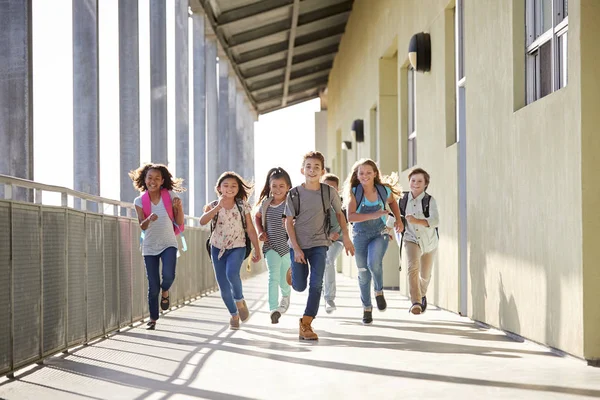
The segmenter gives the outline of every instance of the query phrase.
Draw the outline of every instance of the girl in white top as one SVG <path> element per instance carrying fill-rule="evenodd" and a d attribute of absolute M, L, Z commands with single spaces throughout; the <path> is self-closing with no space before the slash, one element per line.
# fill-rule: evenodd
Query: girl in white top
<path fill-rule="evenodd" d="M 235 172 L 225 172 L 219 177 L 215 189 L 219 200 L 205 206 L 204 213 L 200 220 L 201 226 L 213 221 L 214 229 L 211 234 L 210 242 L 211 258 L 222 298 L 231 315 L 230 324 L 230 329 L 239 329 L 240 321 L 245 322 L 249 317 L 249 311 L 243 296 L 242 284 L 240 276 L 241 266 L 245 258 L 246 248 L 246 233 L 254 247 L 252 262 L 258 262 L 261 258 L 260 249 L 257 236 L 250 216 L 251 208 L 247 201 L 252 189 L 251 185 L 246 182 Z M 245 221 L 246 231 L 244 231 L 243 218 Z"/>
<path fill-rule="evenodd" d="M 145 164 L 129 173 L 134 185 L 142 194 L 134 200 L 140 226 L 144 233 L 144 239 L 142 245 L 142 251 L 149 285 L 148 294 L 150 317 L 148 324 L 148 329 L 153 331 L 159 317 L 158 304 L 158 295 L 162 288 L 161 305 L 162 311 L 170 308 L 169 289 L 174 281 L 178 246 L 174 228 L 174 224 L 183 227 L 184 221 L 183 205 L 180 199 L 174 192 L 181 192 L 185 190 L 181 185 L 182 180 L 173 177 L 165 165 L 159 164 Z M 146 216 L 144 212 L 144 196 L 148 196 L 150 208 Z M 159 264 L 161 260 L 163 265 L 162 272 L 162 284 L 159 273 Z M 163 199 L 170 200 L 171 205 L 164 204 Z M 167 191 L 168 197 L 163 197 L 163 191 Z M 166 208 L 172 206 L 172 211 Z M 174 217 L 172 221 L 169 213 Z"/>

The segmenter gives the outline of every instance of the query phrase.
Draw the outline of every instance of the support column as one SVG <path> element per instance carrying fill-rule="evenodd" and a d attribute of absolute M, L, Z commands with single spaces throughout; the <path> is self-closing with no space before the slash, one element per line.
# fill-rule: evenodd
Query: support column
<path fill-rule="evenodd" d="M 228 97 L 228 105 L 229 109 L 228 116 L 228 162 L 228 170 L 232 170 L 240 174 L 239 166 L 240 164 L 239 159 L 241 155 L 237 150 L 240 139 L 237 134 L 236 123 L 236 116 L 237 112 L 236 107 L 237 99 L 237 91 L 235 75 L 233 71 L 229 71 L 228 82 L 229 86 Z"/>
<path fill-rule="evenodd" d="M 218 102 L 217 79 L 217 46 L 216 37 L 211 31 L 210 33 L 205 30 L 205 57 L 206 79 L 206 116 L 207 120 L 206 129 L 206 141 L 207 145 L 206 154 L 206 203 L 216 199 L 214 188 L 219 175 L 218 142 Z M 209 29 L 210 24 L 204 19 L 205 25 L 205 29 Z"/>
<path fill-rule="evenodd" d="M 121 1 L 119 5 L 119 86 L 120 112 L 120 201 L 132 202 L 138 193 L 133 186 L 127 172 L 139 167 L 140 160 L 140 115 L 139 92 L 139 44 L 138 1 Z"/>
<path fill-rule="evenodd" d="M 248 179 L 256 181 L 255 170 L 255 157 L 254 134 L 254 123 L 256 120 L 256 116 L 250 105 L 248 105 L 247 110 L 248 131 L 247 148 L 247 152 L 249 156 L 248 165 L 249 170 L 248 175 Z"/>
<path fill-rule="evenodd" d="M 168 161 L 167 116 L 167 65 L 166 42 L 166 2 L 163 0 L 150 0 L 150 55 L 151 77 L 151 161 L 155 163 L 162 163 L 166 165 Z"/>
<path fill-rule="evenodd" d="M 80 191 L 99 196 L 100 189 L 99 134 L 99 63 L 98 40 L 98 0 L 73 0 L 72 4 L 73 18 L 73 109 L 74 190 Z M 92 206 L 89 211 L 98 211 Z"/>
<path fill-rule="evenodd" d="M 245 129 L 244 108 L 244 102 L 242 93 L 238 91 L 236 94 L 236 102 L 235 106 L 236 120 L 235 118 L 236 126 L 236 142 L 234 147 L 236 155 L 235 158 L 237 161 L 236 167 L 241 175 L 246 178 L 249 178 L 248 161 L 247 137 Z"/>
<path fill-rule="evenodd" d="M 189 175 L 190 166 L 189 159 L 189 68 L 188 25 L 188 0 L 176 0 L 175 3 L 175 72 L 175 102 L 176 136 L 176 175 L 184 180 L 184 185 L 190 188 Z M 185 214 L 189 214 L 190 207 L 189 202 L 189 193 L 186 191 L 179 194 L 183 204 Z"/>
<path fill-rule="evenodd" d="M 231 170 L 229 155 L 230 148 L 229 147 L 229 62 L 220 56 L 218 65 L 219 83 L 218 117 L 217 124 L 217 141 L 216 143 L 218 151 L 217 159 L 218 161 L 218 174 Z"/>
<path fill-rule="evenodd" d="M 33 108 L 32 77 L 32 15 L 31 0 L 9 0 L 0 2 L 0 66 L 0 173 L 26 179 L 33 180 Z M 19 200 L 27 200 L 26 190 L 18 190 L 14 197 Z M 0 187 L 0 196 L 3 196 L 3 187 Z"/>
<path fill-rule="evenodd" d="M 207 108 L 206 95 L 207 87 L 206 82 L 205 41 L 205 17 L 201 14 L 192 14 L 193 28 L 193 108 L 194 130 L 194 193 L 195 204 L 193 208 L 194 212 L 194 216 L 201 216 L 203 212 L 203 207 L 207 202 L 207 194 L 206 179 L 208 171 L 206 145 L 206 118 Z"/>

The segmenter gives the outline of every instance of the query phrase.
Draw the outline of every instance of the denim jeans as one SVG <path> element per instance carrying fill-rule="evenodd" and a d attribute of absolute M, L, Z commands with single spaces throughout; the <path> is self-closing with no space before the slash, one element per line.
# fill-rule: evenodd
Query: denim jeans
<path fill-rule="evenodd" d="M 309 291 L 307 303 L 304 314 L 306 316 L 315 317 L 318 312 L 323 283 L 323 278 L 326 261 L 327 246 L 319 246 L 302 250 L 308 264 L 295 263 L 294 258 L 294 252 L 292 248 L 290 251 L 292 274 L 292 287 L 299 292 L 303 292 L 309 284 Z M 309 274 L 310 267 L 310 282 L 308 282 Z"/>
<path fill-rule="evenodd" d="M 282 296 L 290 296 L 291 289 L 286 280 L 286 275 L 291 263 L 290 258 L 290 253 L 285 254 L 284 256 L 280 256 L 275 250 L 268 250 L 265 255 L 265 258 L 269 274 L 269 278 L 268 285 L 269 289 L 268 294 L 268 299 L 270 311 L 277 309 L 279 305 L 279 291 L 281 290 Z"/>
<path fill-rule="evenodd" d="M 339 241 L 334 241 L 331 245 L 327 251 L 326 256 L 326 265 L 324 275 L 324 299 L 327 301 L 334 300 L 336 296 L 336 261 L 339 255 L 343 249 L 343 243 Z"/>
<path fill-rule="evenodd" d="M 156 321 L 159 317 L 159 310 L 158 306 L 160 290 L 167 291 L 171 286 L 175 278 L 177 248 L 173 247 L 169 247 L 158 255 L 144 256 L 144 260 L 148 281 L 148 300 L 150 316 L 151 320 Z M 162 285 L 160 280 L 159 265 L 161 259 L 162 261 Z"/>
<path fill-rule="evenodd" d="M 389 236 L 381 233 L 380 231 L 374 231 L 370 233 L 361 232 L 354 235 L 353 240 L 355 248 L 355 258 L 358 270 L 358 278 L 362 304 L 365 309 L 369 309 L 372 307 L 371 296 L 371 278 L 373 281 L 373 285 L 376 292 L 381 292 L 383 289 L 383 272 L 382 261 L 389 243 Z"/>
<path fill-rule="evenodd" d="M 221 296 L 229 312 L 233 316 L 238 314 L 236 303 L 244 299 L 242 289 L 242 282 L 240 276 L 240 270 L 245 254 L 245 247 L 234 248 L 226 250 L 220 259 L 218 259 L 219 249 L 211 245 L 211 257 L 217 282 L 220 289 Z"/>

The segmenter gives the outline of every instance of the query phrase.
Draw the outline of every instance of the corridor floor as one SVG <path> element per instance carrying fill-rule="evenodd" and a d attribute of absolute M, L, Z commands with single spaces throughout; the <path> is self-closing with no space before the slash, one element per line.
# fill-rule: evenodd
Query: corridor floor
<path fill-rule="evenodd" d="M 244 291 L 252 316 L 237 332 L 228 329 L 229 316 L 217 292 L 163 315 L 154 331 L 145 331 L 145 324 L 126 329 L 107 338 L 46 360 L 44 366 L 36 366 L 17 372 L 14 380 L 0 377 L 0 399 L 227 399 L 477 399 L 574 399 L 600 397 L 600 369 L 589 367 L 580 359 L 557 356 L 544 347 L 532 343 L 514 341 L 500 331 L 482 328 L 466 318 L 432 307 L 420 317 L 408 314 L 409 301 L 397 292 L 387 291 L 388 309 L 383 313 L 374 310 L 374 325 L 361 326 L 362 313 L 357 282 L 338 274 L 337 311 L 326 315 L 323 304 L 313 325 L 320 338 L 318 342 L 302 342 L 298 340 L 298 320 L 304 308 L 306 293 L 292 293 L 292 306 L 277 325 L 271 325 L 267 301 L 267 274 L 244 281 Z"/>

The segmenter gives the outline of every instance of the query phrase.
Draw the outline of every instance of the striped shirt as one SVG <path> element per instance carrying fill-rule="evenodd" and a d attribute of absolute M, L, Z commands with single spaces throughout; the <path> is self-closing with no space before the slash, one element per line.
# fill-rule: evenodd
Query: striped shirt
<path fill-rule="evenodd" d="M 283 224 L 283 216 L 285 208 L 285 201 L 276 206 L 269 205 L 266 211 L 266 226 L 264 227 L 268 237 L 268 241 L 265 242 L 263 246 L 263 253 L 265 253 L 269 250 L 275 250 L 281 257 L 291 252 L 287 242 L 287 234 Z"/>

